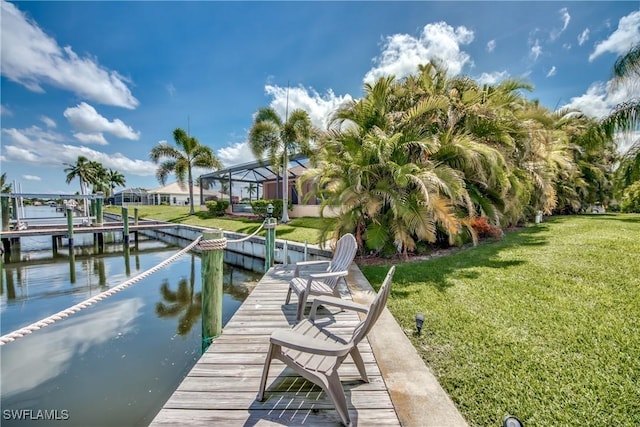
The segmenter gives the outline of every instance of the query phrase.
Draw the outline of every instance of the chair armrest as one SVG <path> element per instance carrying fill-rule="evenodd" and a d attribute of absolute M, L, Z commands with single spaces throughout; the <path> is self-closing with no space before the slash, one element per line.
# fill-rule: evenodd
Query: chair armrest
<path fill-rule="evenodd" d="M 345 270 L 343 271 L 332 272 L 314 273 L 309 275 L 310 280 L 313 279 L 320 279 L 336 277 L 340 277 L 347 276 L 349 271 Z"/>
<path fill-rule="evenodd" d="M 351 346 L 330 341 L 321 340 L 303 335 L 292 330 L 276 330 L 271 334 L 270 343 L 293 350 L 317 355 L 330 356 L 342 356 L 347 354 L 350 350 Z"/>
<path fill-rule="evenodd" d="M 315 260 L 313 261 L 306 261 L 298 262 L 297 261 L 295 270 L 294 277 L 299 277 L 300 267 L 314 266 L 324 264 L 330 264 L 332 260 Z"/>
<path fill-rule="evenodd" d="M 355 302 L 331 296 L 319 296 L 314 299 L 309 315 L 309 320 L 315 320 L 316 313 L 318 306 L 323 305 L 327 306 L 327 305 L 343 309 L 350 310 L 363 313 L 367 313 L 369 311 L 369 307 Z"/>

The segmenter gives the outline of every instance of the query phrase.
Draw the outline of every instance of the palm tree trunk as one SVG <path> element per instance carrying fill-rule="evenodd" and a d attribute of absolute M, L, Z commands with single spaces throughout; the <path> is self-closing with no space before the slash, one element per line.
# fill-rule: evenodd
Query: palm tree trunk
<path fill-rule="evenodd" d="M 188 172 L 188 179 L 189 193 L 190 211 L 190 215 L 194 215 L 195 213 L 193 199 L 193 188 L 192 171 L 190 166 L 189 165 Z"/>
<path fill-rule="evenodd" d="M 283 158 L 283 184 L 282 186 L 283 190 L 283 194 L 282 201 L 283 199 L 282 215 L 281 222 L 285 223 L 289 222 L 288 209 L 288 155 L 287 150 L 285 147 Z"/>

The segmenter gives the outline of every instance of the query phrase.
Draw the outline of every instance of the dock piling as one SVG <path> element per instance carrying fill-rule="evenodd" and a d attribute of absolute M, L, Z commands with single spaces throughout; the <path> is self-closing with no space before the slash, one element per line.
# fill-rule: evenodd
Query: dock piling
<path fill-rule="evenodd" d="M 128 247 L 129 241 L 129 223 L 128 212 L 128 208 L 122 206 L 123 233 L 123 237 L 124 245 Z"/>
<path fill-rule="evenodd" d="M 222 333 L 222 312 L 223 290 L 223 267 L 224 249 L 227 245 L 222 230 L 218 230 L 204 231 L 200 247 L 202 251 L 201 258 L 202 290 L 202 349 L 204 353 L 213 339 Z"/>
<path fill-rule="evenodd" d="M 275 230 L 277 222 L 276 218 L 266 218 L 264 227 L 266 231 L 265 242 L 265 263 L 264 267 L 265 273 L 272 267 L 274 263 L 275 245 Z"/>
<path fill-rule="evenodd" d="M 73 213 L 72 209 L 68 208 L 67 208 L 66 212 L 67 222 L 67 232 L 69 248 L 70 255 L 72 251 L 73 253 L 74 241 L 74 236 L 73 217 Z"/>

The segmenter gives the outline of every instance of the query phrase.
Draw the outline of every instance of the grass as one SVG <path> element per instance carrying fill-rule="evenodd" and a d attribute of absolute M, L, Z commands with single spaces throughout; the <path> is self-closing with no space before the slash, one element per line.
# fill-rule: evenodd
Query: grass
<path fill-rule="evenodd" d="M 638 426 L 640 420 L 640 215 L 586 215 L 554 218 L 537 226 L 506 234 L 503 240 L 460 251 L 450 256 L 417 263 L 402 264 L 397 267 L 389 307 L 427 364 L 433 369 L 443 386 L 471 426 L 498 426 L 506 414 L 516 415 L 528 426 Z M 372 265 L 361 267 L 374 286 L 379 286 L 389 266 Z M 416 336 L 414 319 L 417 312 L 426 314 L 422 335 Z"/>
<path fill-rule="evenodd" d="M 193 225 L 212 228 L 219 228 L 224 230 L 251 234 L 259 227 L 262 221 L 243 218 L 217 217 L 209 217 L 207 211 L 197 211 L 195 215 L 189 215 L 189 207 L 167 206 L 146 206 L 139 206 L 139 217 L 144 218 L 183 224 Z M 330 219 L 314 218 L 306 217 L 304 218 L 295 218 L 286 224 L 279 224 L 276 229 L 276 238 L 304 243 L 306 239 L 309 244 L 319 244 L 320 231 L 322 221 L 330 221 Z M 106 212 L 121 214 L 121 207 L 106 207 Z M 129 207 L 129 215 L 133 216 L 133 207 Z M 260 231 L 259 235 L 264 235 L 264 231 Z"/>

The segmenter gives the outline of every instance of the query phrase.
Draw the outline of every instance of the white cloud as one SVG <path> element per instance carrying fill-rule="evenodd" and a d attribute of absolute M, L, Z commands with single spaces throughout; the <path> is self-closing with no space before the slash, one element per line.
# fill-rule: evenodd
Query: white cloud
<path fill-rule="evenodd" d="M 3 105 L 0 105 L 0 115 L 7 116 L 13 116 L 13 112 L 9 109 Z"/>
<path fill-rule="evenodd" d="M 559 11 L 562 17 L 563 23 L 563 27 L 561 31 L 562 31 L 566 30 L 571 18 L 570 13 L 569 15 L 568 10 L 566 7 L 561 9 Z"/>
<path fill-rule="evenodd" d="M 90 133 L 108 132 L 119 138 L 134 140 L 140 139 L 140 132 L 134 132 L 132 128 L 118 119 L 111 121 L 102 116 L 89 104 L 83 102 L 75 107 L 68 108 L 64 111 L 64 115 L 72 126 L 81 132 Z"/>
<path fill-rule="evenodd" d="M 170 97 L 173 97 L 176 91 L 176 89 L 172 83 L 166 85 L 166 89 Z"/>
<path fill-rule="evenodd" d="M 561 29 L 556 29 L 551 31 L 550 34 L 550 41 L 555 41 L 566 29 L 570 21 L 571 17 L 569 13 L 567 8 L 563 8 L 559 10 L 561 17 L 562 22 L 563 20 L 563 25 Z"/>
<path fill-rule="evenodd" d="M 474 32 L 463 26 L 455 28 L 443 22 L 432 24 L 427 24 L 418 38 L 405 34 L 396 34 L 387 37 L 381 55 L 374 59 L 375 67 L 364 76 L 364 83 L 371 83 L 383 76 L 394 75 L 399 79 L 418 72 L 418 65 L 426 63 L 431 59 L 438 58 L 444 61 L 448 68 L 448 72 L 452 75 L 456 75 L 460 73 L 465 65 L 473 63 L 468 54 L 460 50 L 460 45 L 470 44 L 474 38 Z"/>
<path fill-rule="evenodd" d="M 483 72 L 480 76 L 475 78 L 478 82 L 478 83 L 483 84 L 494 85 L 499 83 L 505 79 L 509 77 L 509 73 L 506 71 L 496 72 L 489 73 Z"/>
<path fill-rule="evenodd" d="M 83 133 L 77 132 L 79 133 L 74 133 L 74 137 L 78 140 L 86 144 L 108 145 L 108 141 L 107 141 L 102 133 Z"/>
<path fill-rule="evenodd" d="M 495 40 L 491 40 L 487 43 L 486 50 L 489 52 L 493 52 L 495 49 L 496 45 L 496 41 Z"/>
<path fill-rule="evenodd" d="M 595 46 L 594 50 L 589 57 L 590 62 L 594 60 L 599 56 L 605 53 L 610 52 L 619 55 L 625 54 L 634 44 L 640 42 L 640 11 L 636 11 L 620 19 L 617 29 L 606 40 L 598 42 Z"/>
<path fill-rule="evenodd" d="M 54 39 L 48 36 L 34 21 L 29 19 L 14 5 L 3 0 L 1 4 L 2 22 L 0 37 L 2 41 L 1 75 L 35 92 L 44 93 L 42 85 L 46 84 L 71 91 L 83 98 L 103 104 L 133 109 L 140 103 L 132 94 L 127 86 L 130 82 L 116 71 L 111 71 L 101 66 L 92 58 L 81 58 L 68 46 L 61 48 Z"/>
<path fill-rule="evenodd" d="M 329 124 L 330 116 L 340 105 L 354 100 L 349 94 L 341 96 L 335 95 L 332 90 L 328 90 L 323 96 L 312 88 L 306 88 L 301 86 L 289 88 L 287 96 L 287 88 L 271 85 L 265 85 L 265 92 L 273 98 L 270 105 L 283 119 L 287 108 L 287 98 L 289 111 L 296 109 L 303 109 L 309 114 L 312 124 L 316 127 L 325 130 Z"/>
<path fill-rule="evenodd" d="M 256 160 L 251 151 L 248 144 L 245 140 L 244 142 L 239 142 L 223 148 L 219 149 L 217 153 L 217 157 L 221 160 L 226 167 L 238 164 L 243 163 L 251 162 Z"/>
<path fill-rule="evenodd" d="M 41 177 L 33 175 L 22 175 L 22 178 L 26 180 L 37 181 L 41 181 Z"/>
<path fill-rule="evenodd" d="M 590 33 L 590 29 L 588 28 L 586 28 L 582 33 L 578 35 L 578 42 L 581 47 L 585 42 L 589 40 Z"/>
<path fill-rule="evenodd" d="M 538 61 L 537 60 L 542 53 L 542 48 L 539 43 L 539 42 L 538 38 L 536 40 L 530 51 L 530 55 L 533 59 L 534 61 Z"/>
<path fill-rule="evenodd" d="M 585 94 L 578 97 L 571 98 L 570 103 L 561 108 L 566 108 L 579 109 L 584 113 L 599 119 L 606 117 L 617 105 L 633 97 L 632 88 L 624 85 L 620 86 L 613 86 L 609 83 L 595 82 L 589 88 Z"/>
<path fill-rule="evenodd" d="M 21 162 L 41 166 L 61 167 L 65 163 L 75 163 L 78 157 L 82 155 L 93 161 L 101 162 L 105 168 L 118 170 L 125 174 L 130 174 L 140 176 L 151 176 L 155 174 L 156 167 L 154 163 L 145 160 L 131 159 L 120 153 L 105 153 L 86 147 L 60 143 L 64 139 L 61 135 L 48 131 L 44 131 L 36 126 L 26 129 L 2 128 L 3 140 L 3 161 Z"/>
<path fill-rule="evenodd" d="M 140 316 L 145 303 L 141 298 L 131 298 L 115 304 L 103 304 L 67 319 L 56 327 L 46 328 L 38 332 L 41 338 L 47 342 L 47 346 L 29 346 L 29 351 L 25 351 L 26 344 L 18 343 L 3 348 L 3 362 L 14 368 L 3 371 L 3 396 L 8 398 L 26 390 L 34 389 L 49 381 L 68 369 L 74 358 L 82 355 L 92 348 L 104 344 L 120 335 L 124 335 L 133 330 L 135 319 Z M 48 363 L 41 363 L 44 359 Z"/>
<path fill-rule="evenodd" d="M 552 66 L 552 67 L 547 74 L 546 77 L 551 77 L 556 75 L 557 71 L 556 67 L 554 66 Z"/>
<path fill-rule="evenodd" d="M 46 116 L 40 116 L 40 120 L 49 128 L 56 128 L 57 126 L 56 122 L 52 119 Z"/>

